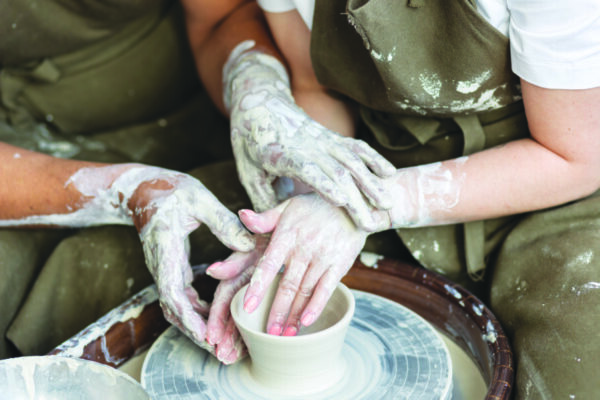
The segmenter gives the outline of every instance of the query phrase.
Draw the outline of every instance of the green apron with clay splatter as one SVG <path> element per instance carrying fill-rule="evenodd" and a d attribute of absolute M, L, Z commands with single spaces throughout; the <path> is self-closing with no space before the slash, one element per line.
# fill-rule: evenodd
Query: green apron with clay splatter
<path fill-rule="evenodd" d="M 178 3 L 166 0 L 82 1 L 29 0 L 3 3 L 0 7 L 0 141 L 61 157 L 106 162 L 138 162 L 186 171 L 213 162 L 231 158 L 227 120 L 219 114 L 201 87 L 187 42 L 182 10 Z M 145 266 L 137 233 L 132 227 L 110 226 L 79 230 L 38 230 L 0 229 L 0 333 L 0 358 L 22 354 L 44 354 L 153 281 Z M 234 163 L 226 161 L 191 171 L 232 210 L 249 206 L 237 181 Z M 227 250 L 202 226 L 191 238 L 193 263 L 208 262 L 228 254 Z"/>
<path fill-rule="evenodd" d="M 478 13 L 473 2 L 466 0 L 396 0 L 317 0 L 312 33 L 311 54 L 314 69 L 321 83 L 358 103 L 363 125 L 360 136 L 400 168 L 459 157 L 529 135 L 517 79 L 511 72 L 508 39 L 485 21 Z M 529 214 L 449 226 L 397 230 L 398 234 L 413 256 L 425 267 L 440 272 L 469 287 L 477 280 L 479 288 L 489 288 L 488 293 L 482 292 L 512 338 L 518 361 L 516 392 L 519 398 L 591 398 L 600 391 L 597 369 L 600 365 L 600 342 L 597 331 L 600 326 L 600 221 L 600 198 L 596 194 L 580 201 Z"/>

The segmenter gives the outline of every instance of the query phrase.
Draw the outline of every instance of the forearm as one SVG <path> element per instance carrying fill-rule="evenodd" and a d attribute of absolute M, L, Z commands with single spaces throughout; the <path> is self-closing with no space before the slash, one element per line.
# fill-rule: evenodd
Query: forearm
<path fill-rule="evenodd" d="M 382 224 L 397 228 L 438 225 L 491 218 L 537 210 L 558 205 L 587 196 L 600 188 L 596 170 L 589 165 L 566 159 L 531 139 L 522 139 L 463 158 L 422 166 L 400 169 L 394 177 L 387 179 L 388 187 L 396 203 L 388 213 L 377 211 Z"/>
<path fill-rule="evenodd" d="M 275 42 L 286 60 L 290 73 L 290 80 L 292 93 L 296 103 L 300 107 L 312 118 L 327 128 L 344 136 L 354 137 L 357 118 L 356 110 L 350 103 L 332 95 L 328 90 L 319 83 L 313 68 L 310 53 L 310 31 L 296 10 L 280 13 L 264 13 Z"/>
<path fill-rule="evenodd" d="M 255 44 L 254 48 L 280 59 L 266 27 L 263 15 L 256 3 L 242 0 L 231 0 L 216 2 L 205 0 L 184 0 L 183 2 L 186 12 L 186 21 L 189 39 L 200 77 L 209 95 L 222 112 L 227 113 L 223 104 L 223 67 L 235 47 L 243 41 L 252 40 Z"/>
<path fill-rule="evenodd" d="M 33 152 L 5 144 L 0 143 L 0 180 L 4 183 L 0 187 L 0 220 L 20 219 L 34 215 L 63 214 L 79 208 L 85 201 L 85 197 L 72 185 L 68 185 L 69 178 L 78 170 L 82 168 L 102 165 L 94 163 L 56 158 L 43 154 Z"/>
<path fill-rule="evenodd" d="M 0 226 L 48 226 L 81 227 L 105 224 L 122 224 L 131 225 L 139 221 L 139 225 L 143 225 L 142 211 L 134 215 L 139 201 L 145 201 L 157 191 L 171 188 L 168 179 L 175 179 L 180 174 L 140 164 L 105 164 L 57 158 L 0 143 L 0 177 L 5 183 L 0 190 Z"/>

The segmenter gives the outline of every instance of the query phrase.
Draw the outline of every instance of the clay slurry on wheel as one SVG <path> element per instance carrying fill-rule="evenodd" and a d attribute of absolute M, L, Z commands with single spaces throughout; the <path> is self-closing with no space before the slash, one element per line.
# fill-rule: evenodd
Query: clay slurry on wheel
<path fill-rule="evenodd" d="M 311 395 L 310 399 L 369 399 L 380 398 L 437 400 L 450 399 L 452 392 L 452 368 L 449 352 L 439 335 L 431 325 L 418 315 L 402 305 L 373 294 L 352 290 L 356 303 L 356 310 L 348 331 L 342 352 L 347 367 L 345 376 L 331 387 Z M 296 396 L 292 393 L 270 392 L 256 383 L 250 374 L 248 358 L 229 366 L 223 365 L 207 352 L 197 347 L 175 328 L 169 328 L 154 344 L 149 351 L 142 369 L 142 385 L 154 400 L 183 399 L 197 399 L 268 400 L 274 398 L 285 400 L 298 400 L 307 398 Z"/>

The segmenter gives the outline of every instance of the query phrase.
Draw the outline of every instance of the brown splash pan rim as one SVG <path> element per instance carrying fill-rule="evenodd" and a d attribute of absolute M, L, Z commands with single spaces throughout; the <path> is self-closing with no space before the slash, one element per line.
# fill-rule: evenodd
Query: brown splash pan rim
<path fill-rule="evenodd" d="M 492 312 L 480 299 L 463 287 L 439 274 L 414 265 L 384 257 L 378 260 L 374 267 L 367 267 L 358 260 L 342 280 L 348 287 L 376 294 L 401 304 L 420 315 L 459 346 L 471 359 L 476 365 L 481 373 L 487 387 L 486 399 L 509 399 L 514 381 L 513 354 L 508 340 L 498 320 Z"/>
<path fill-rule="evenodd" d="M 486 399 L 510 399 L 514 379 L 513 356 L 508 340 L 499 322 L 489 308 L 469 291 L 437 273 L 394 259 L 383 257 L 372 267 L 367 267 L 357 259 L 347 275 L 342 280 L 349 288 L 369 292 L 399 303 L 420 315 L 465 351 L 479 369 L 487 387 Z M 116 367 L 120 366 L 130 359 L 146 350 L 169 325 L 163 318 L 155 285 L 151 285 L 134 296 L 52 350 L 49 354 L 81 358 Z M 209 298 L 214 292 L 217 281 L 200 273 L 194 281 L 194 286 L 202 298 Z"/>

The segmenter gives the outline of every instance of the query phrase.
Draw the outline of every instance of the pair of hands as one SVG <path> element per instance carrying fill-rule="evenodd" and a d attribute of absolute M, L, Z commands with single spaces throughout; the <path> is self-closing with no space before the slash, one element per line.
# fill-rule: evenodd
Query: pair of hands
<path fill-rule="evenodd" d="M 157 285 L 165 318 L 199 345 L 205 348 L 208 341 L 219 359 L 225 363 L 234 362 L 244 354 L 244 348 L 229 312 L 229 303 L 239 288 L 250 282 L 244 301 L 244 309 L 250 313 L 259 305 L 270 282 L 284 265 L 284 274 L 270 313 L 267 330 L 271 334 L 295 335 L 302 325 L 309 325 L 317 319 L 340 279 L 344 276 L 363 246 L 368 233 L 382 225 L 372 210 L 390 208 L 392 202 L 380 178 L 392 175 L 397 170 L 364 142 L 341 136 L 325 128 L 313 120 L 296 105 L 290 92 L 285 71 L 276 60 L 260 53 L 241 51 L 226 66 L 226 103 L 230 109 L 232 142 L 240 178 L 260 215 L 246 209 L 240 212 L 240 219 L 252 234 L 198 181 L 187 175 L 150 167 L 120 180 L 135 188 L 121 203 L 125 202 L 142 241 L 147 264 Z M 221 280 L 210 309 L 191 286 L 193 275 L 188 259 L 187 238 L 203 222 L 223 243 L 235 251 L 227 260 L 212 265 L 206 272 Z M 294 197 L 280 204 L 272 182 L 279 177 L 289 177 L 305 184 L 316 192 Z"/>
<path fill-rule="evenodd" d="M 216 347 L 216 356 L 224 362 L 233 362 L 242 352 L 238 350 L 240 340 L 229 313 L 229 305 L 237 289 L 249 281 L 249 286 L 244 298 L 244 310 L 253 312 L 261 302 L 270 283 L 283 266 L 284 271 L 267 321 L 267 332 L 274 335 L 296 335 L 301 326 L 308 326 L 318 318 L 337 284 L 352 265 L 369 233 L 387 224 L 372 210 L 391 208 L 392 202 L 382 179 L 396 173 L 395 167 L 362 141 L 338 135 L 314 121 L 296 104 L 290 92 L 285 69 L 273 58 L 249 49 L 243 42 L 233 54 L 224 69 L 225 85 L 225 103 L 231 115 L 231 139 L 241 181 L 259 214 L 249 210 L 239 211 L 240 219 L 249 230 L 257 235 L 257 246 L 252 252 L 236 252 L 224 261 L 213 264 L 207 271 L 212 277 L 223 280 L 217 290 L 208 321 L 207 341 Z M 290 178 L 307 186 L 315 192 L 293 197 L 277 205 L 284 195 L 274 185 L 280 177 Z"/>
<path fill-rule="evenodd" d="M 203 348 L 209 343 L 217 357 L 224 363 L 232 363 L 244 355 L 245 350 L 229 312 L 229 305 L 234 295 L 241 287 L 250 282 L 244 301 L 246 311 L 252 312 L 263 298 L 268 284 L 280 270 L 282 265 L 286 265 L 280 289 L 273 304 L 268 324 L 269 333 L 276 334 L 295 335 L 301 325 L 309 325 L 318 317 L 340 279 L 344 276 L 363 246 L 368 233 L 357 228 L 344 210 L 329 203 L 314 193 L 297 196 L 283 202 L 275 208 L 259 214 L 249 210 L 239 211 L 240 219 L 248 229 L 244 228 L 236 216 L 223 206 L 199 181 L 188 175 L 152 167 L 136 167 L 124 172 L 110 187 L 114 192 L 139 231 L 147 264 L 158 288 L 160 301 L 166 319 Z M 213 264 L 206 272 L 220 280 L 211 306 L 200 300 L 192 286 L 193 272 L 188 260 L 187 236 L 204 222 L 218 238 L 235 252 L 225 261 Z"/>

